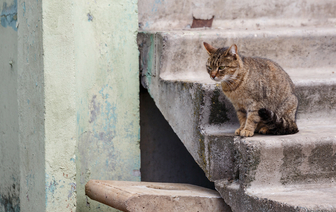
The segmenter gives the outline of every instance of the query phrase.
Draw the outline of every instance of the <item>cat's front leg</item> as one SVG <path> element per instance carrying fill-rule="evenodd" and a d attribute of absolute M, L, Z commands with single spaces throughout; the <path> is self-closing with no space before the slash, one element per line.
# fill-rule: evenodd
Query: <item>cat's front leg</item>
<path fill-rule="evenodd" d="M 259 118 L 258 110 L 248 110 L 247 113 L 247 117 L 244 129 L 240 131 L 240 136 L 247 137 L 252 137 L 257 126 L 260 121 L 260 116 Z"/>
<path fill-rule="evenodd" d="M 235 135 L 240 135 L 240 132 L 244 129 L 246 121 L 246 110 L 244 109 L 240 109 L 238 110 L 237 111 L 237 115 L 240 125 L 240 127 L 235 131 Z"/>

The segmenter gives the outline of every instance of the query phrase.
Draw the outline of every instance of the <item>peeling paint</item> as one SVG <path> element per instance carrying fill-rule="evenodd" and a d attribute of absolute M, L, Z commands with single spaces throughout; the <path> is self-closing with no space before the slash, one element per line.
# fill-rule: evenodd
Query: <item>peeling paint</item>
<path fill-rule="evenodd" d="M 68 195 L 68 198 L 69 200 L 72 196 L 75 191 L 76 193 L 76 183 L 70 183 L 68 184 L 72 187 L 71 188 Z"/>
<path fill-rule="evenodd" d="M 157 12 L 158 8 L 162 3 L 163 2 L 165 1 L 163 0 L 155 0 L 152 8 L 152 12 Z"/>
<path fill-rule="evenodd" d="M 23 16 L 25 16 L 26 10 L 26 6 L 24 1 L 23 3 L 23 7 L 22 5 L 23 11 Z"/>
<path fill-rule="evenodd" d="M 48 205 L 48 199 L 51 197 L 53 197 L 57 189 L 57 186 L 60 184 L 58 183 L 57 183 L 54 176 L 53 175 L 51 181 L 50 178 L 48 174 L 46 174 L 46 195 L 45 197 L 46 205 Z"/>
<path fill-rule="evenodd" d="M 2 10 L 0 14 L 1 25 L 4 27 L 8 27 L 6 26 L 12 27 L 16 32 L 17 30 L 17 25 L 16 27 L 17 19 L 17 0 L 14 0 L 14 1 L 9 7 L 6 2 L 3 2 L 3 5 Z"/>
<path fill-rule="evenodd" d="M 93 16 L 89 13 L 87 14 L 88 20 L 89 22 L 93 21 Z"/>

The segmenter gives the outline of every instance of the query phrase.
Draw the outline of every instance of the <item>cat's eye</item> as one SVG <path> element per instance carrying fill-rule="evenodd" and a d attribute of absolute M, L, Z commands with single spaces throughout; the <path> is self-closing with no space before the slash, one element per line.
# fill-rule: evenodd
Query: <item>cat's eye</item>
<path fill-rule="evenodd" d="M 220 65 L 219 70 L 224 70 L 225 68 L 225 66 L 221 66 Z"/>

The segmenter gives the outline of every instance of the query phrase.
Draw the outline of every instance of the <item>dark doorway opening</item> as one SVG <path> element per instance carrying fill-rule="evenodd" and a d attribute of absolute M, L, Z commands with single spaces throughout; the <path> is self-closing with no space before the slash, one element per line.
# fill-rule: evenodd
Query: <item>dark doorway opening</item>
<path fill-rule="evenodd" d="M 140 116 L 141 138 L 140 144 L 141 152 L 141 180 L 150 182 L 186 183 L 209 188 L 215 190 L 214 183 L 209 181 L 206 177 L 203 171 L 194 160 L 183 144 L 174 132 L 159 110 L 156 106 L 154 101 L 149 94 L 147 90 L 140 86 Z"/>

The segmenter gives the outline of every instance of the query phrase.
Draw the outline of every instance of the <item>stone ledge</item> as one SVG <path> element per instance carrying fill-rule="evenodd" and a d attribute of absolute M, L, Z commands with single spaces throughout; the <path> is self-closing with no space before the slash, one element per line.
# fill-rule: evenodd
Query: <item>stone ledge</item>
<path fill-rule="evenodd" d="M 92 199 L 100 202 L 123 211 L 132 212 L 182 212 L 193 212 L 197 211 L 202 212 L 214 211 L 223 212 L 231 212 L 230 207 L 225 204 L 218 192 L 201 187 L 187 184 L 167 183 L 138 182 L 116 181 L 91 180 L 85 186 L 86 195 Z"/>

